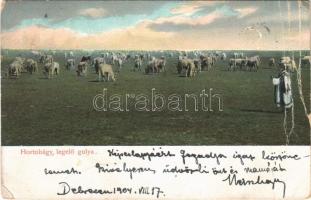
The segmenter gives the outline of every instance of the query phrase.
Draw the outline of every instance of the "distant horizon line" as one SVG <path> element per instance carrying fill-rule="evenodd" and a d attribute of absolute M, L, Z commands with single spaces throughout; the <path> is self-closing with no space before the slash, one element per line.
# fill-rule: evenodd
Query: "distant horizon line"
<path fill-rule="evenodd" d="M 39 51 L 82 51 L 80 50 L 85 51 L 311 51 L 311 49 L 285 49 L 281 50 L 275 49 L 259 49 L 261 50 L 255 49 L 195 49 L 191 50 L 179 49 L 159 49 L 155 50 L 137 49 L 82 49 L 43 49 L 28 49 L 30 48 L 21 49 L 1 48 L 1 51 L 6 50 L 20 50 Z"/>

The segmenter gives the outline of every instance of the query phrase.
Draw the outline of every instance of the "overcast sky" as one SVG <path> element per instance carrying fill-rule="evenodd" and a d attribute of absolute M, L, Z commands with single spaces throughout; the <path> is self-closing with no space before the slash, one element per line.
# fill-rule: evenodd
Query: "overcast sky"
<path fill-rule="evenodd" d="M 273 49 L 279 50 L 292 49 L 309 49 L 310 45 L 308 7 L 303 3 L 301 9 L 298 8 L 298 1 L 280 1 L 174 1 L 69 1 L 10 1 L 1 6 L 1 32 L 2 48 L 27 49 L 121 49 L 161 50 L 170 49 L 182 50 L 205 49 L 256 49 L 260 50 Z M 299 9 L 301 16 L 302 31 L 299 32 Z"/>

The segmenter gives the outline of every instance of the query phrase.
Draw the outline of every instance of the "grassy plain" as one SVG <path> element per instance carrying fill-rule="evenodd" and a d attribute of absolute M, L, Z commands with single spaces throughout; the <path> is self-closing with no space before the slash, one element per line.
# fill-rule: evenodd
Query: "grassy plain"
<path fill-rule="evenodd" d="M 116 82 L 97 82 L 97 76 L 91 68 L 87 77 L 77 78 L 75 71 L 65 71 L 65 61 L 63 52 L 56 52 L 55 60 L 61 64 L 61 72 L 59 76 L 49 80 L 45 78 L 41 72 L 33 75 L 25 73 L 18 79 L 9 79 L 3 75 L 7 72 L 7 67 L 14 57 L 27 52 L 18 52 L 10 51 L 8 55 L 4 55 L 1 66 L 2 72 L 2 90 L 1 94 L 2 112 L 2 145 L 9 145 L 281 145 L 285 144 L 285 137 L 283 127 L 283 112 L 274 105 L 273 98 L 273 86 L 271 80 L 272 75 L 277 76 L 277 70 L 272 68 L 268 67 L 268 59 L 272 57 L 279 58 L 283 52 L 248 52 L 249 55 L 261 55 L 262 63 L 258 72 L 248 72 L 244 71 L 228 72 L 226 68 L 228 61 L 218 61 L 215 68 L 210 71 L 205 71 L 193 78 L 179 77 L 176 72 L 177 57 L 167 59 L 167 71 L 157 75 L 146 75 L 141 72 L 132 72 L 133 61 L 127 62 L 118 76 Z M 204 89 L 213 88 L 213 92 L 223 95 L 224 111 L 204 112 L 189 111 L 173 112 L 166 109 L 160 112 L 141 112 L 132 110 L 128 112 L 99 112 L 94 110 L 92 100 L 96 94 L 102 93 L 103 88 L 107 88 L 109 94 L 143 93 L 151 96 L 152 87 L 165 96 L 175 93 L 182 96 L 186 93 L 198 94 Z M 292 73 L 295 108 L 295 132 L 291 139 L 291 145 L 310 145 L 309 125 L 303 111 L 297 88 L 296 73 Z M 303 92 L 309 109 L 310 89 L 310 68 L 305 66 L 302 70 L 303 84 Z"/>

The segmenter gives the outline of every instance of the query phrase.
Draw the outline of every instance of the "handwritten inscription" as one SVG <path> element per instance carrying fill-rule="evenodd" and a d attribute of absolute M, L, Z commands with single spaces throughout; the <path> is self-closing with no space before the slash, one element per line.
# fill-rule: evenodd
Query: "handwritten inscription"
<path fill-rule="evenodd" d="M 114 157 L 118 157 L 120 160 L 125 157 L 134 157 L 139 158 L 144 160 L 148 159 L 147 160 L 151 161 L 152 158 L 170 157 L 174 157 L 176 155 L 174 154 L 173 154 L 169 151 L 164 151 L 159 148 L 160 151 L 155 151 L 155 149 L 154 148 L 152 152 L 137 152 L 134 150 L 129 151 L 119 152 L 119 150 L 112 149 L 108 150 L 109 156 Z"/>
<path fill-rule="evenodd" d="M 60 174 L 81 174 L 81 172 L 77 170 L 76 171 L 73 167 L 69 170 L 68 169 L 64 170 L 57 170 L 53 169 L 55 170 L 45 168 L 44 171 L 45 175 Z"/>
<path fill-rule="evenodd" d="M 275 161 L 280 160 L 278 161 L 289 160 L 300 160 L 301 158 L 297 154 L 293 155 L 289 155 L 285 153 L 287 152 L 283 152 L 280 154 L 275 153 L 277 152 L 272 152 L 271 154 L 267 154 L 266 151 L 262 151 L 262 159 L 266 160 Z"/>
<path fill-rule="evenodd" d="M 285 197 L 286 185 L 287 184 L 283 181 L 278 179 L 279 178 L 274 178 L 273 180 L 269 179 L 262 179 L 261 176 L 256 176 L 258 177 L 254 180 L 250 180 L 243 178 L 238 179 L 236 174 L 233 175 L 229 174 L 228 177 L 221 181 L 227 181 L 230 186 L 233 185 L 240 186 L 255 185 L 268 184 L 272 185 L 272 190 L 274 190 L 276 182 L 282 184 L 283 188 L 283 198 Z"/>
<path fill-rule="evenodd" d="M 66 195 L 71 193 L 76 195 L 78 194 L 82 195 L 93 194 L 105 195 L 118 194 L 127 194 L 132 195 L 130 194 L 156 196 L 154 197 L 158 198 L 161 196 L 165 196 L 164 191 L 160 190 L 162 189 L 158 187 L 152 187 L 144 186 L 136 188 L 130 187 L 123 187 L 103 188 L 97 188 L 77 186 L 77 187 L 70 186 L 67 182 L 61 182 L 59 183 L 60 187 L 60 191 L 56 193 L 58 194 L 56 195 Z"/>
<path fill-rule="evenodd" d="M 98 170 L 98 173 L 112 173 L 116 172 L 117 173 L 126 172 L 124 173 L 129 173 L 130 178 L 133 179 L 133 174 L 138 173 L 143 173 L 150 172 L 154 174 L 156 173 L 156 170 L 150 168 L 144 167 L 131 167 L 127 166 L 127 163 L 123 163 L 122 167 L 109 167 L 109 165 L 107 164 L 104 166 L 103 166 L 98 163 L 96 163 L 95 166 Z"/>
<path fill-rule="evenodd" d="M 69 150 L 71 149 L 42 150 L 36 152 L 58 156 L 70 155 L 85 156 L 97 155 L 93 161 L 87 163 L 86 167 L 76 167 L 68 166 L 61 169 L 58 167 L 47 167 L 43 168 L 43 175 L 53 177 L 58 176 L 58 190 L 54 193 L 60 196 L 69 195 L 105 195 L 110 197 L 114 195 L 122 195 L 129 196 L 146 195 L 153 198 L 160 198 L 169 196 L 173 198 L 171 191 L 172 185 L 167 186 L 165 183 L 166 179 L 172 182 L 177 181 L 190 180 L 189 184 L 204 184 L 204 181 L 190 183 L 193 177 L 202 177 L 202 180 L 211 180 L 220 187 L 227 185 L 234 189 L 241 188 L 248 190 L 252 193 L 258 187 L 267 187 L 275 195 L 274 191 L 277 187 L 278 196 L 285 198 L 287 193 L 288 184 L 292 184 L 286 177 L 289 172 L 295 173 L 292 168 L 288 168 L 288 162 L 299 162 L 303 159 L 308 159 L 311 157 L 304 155 L 301 156 L 297 154 L 284 151 L 280 152 L 274 151 L 261 150 L 253 152 L 246 152 L 242 150 L 229 152 L 207 151 L 207 152 L 195 150 L 190 148 L 180 149 L 164 148 L 160 147 L 140 150 L 137 148 L 129 149 L 131 148 L 108 148 L 100 154 L 91 149 L 77 150 Z M 82 181 L 80 185 L 78 182 L 66 181 L 70 177 L 87 177 L 89 173 L 96 178 L 103 181 L 103 184 L 87 185 Z M 108 177 L 118 177 L 119 180 L 125 180 L 128 185 L 124 185 L 117 181 L 118 185 L 112 185 L 104 180 Z M 20 154 L 28 155 L 37 151 L 24 150 Z M 146 185 L 141 185 L 141 183 L 146 183 Z"/>

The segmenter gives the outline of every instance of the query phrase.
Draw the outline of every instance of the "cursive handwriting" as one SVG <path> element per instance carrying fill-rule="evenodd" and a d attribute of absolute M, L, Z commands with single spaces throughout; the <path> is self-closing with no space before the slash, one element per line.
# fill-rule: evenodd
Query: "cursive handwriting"
<path fill-rule="evenodd" d="M 245 167 L 244 170 L 246 173 L 258 173 L 267 172 L 265 173 L 274 172 L 279 172 L 286 171 L 286 169 L 282 167 L 280 163 L 279 162 L 278 166 L 274 165 L 276 166 L 270 166 L 270 164 L 268 161 L 268 166 L 266 167 Z"/>
<path fill-rule="evenodd" d="M 98 170 L 98 173 L 114 173 L 114 172 L 118 173 L 125 172 L 130 174 L 130 179 L 133 179 L 133 173 L 141 173 L 150 172 L 154 174 L 156 173 L 156 170 L 150 168 L 144 167 L 128 167 L 126 163 L 123 163 L 122 167 L 109 167 L 109 165 L 107 164 L 104 166 L 98 163 L 96 163 L 95 166 Z"/>
<path fill-rule="evenodd" d="M 248 180 L 243 178 L 239 179 L 237 179 L 236 174 L 233 175 L 229 174 L 227 178 L 221 181 L 228 181 L 228 182 L 230 186 L 234 184 L 235 185 L 239 186 L 254 185 L 267 184 L 271 184 L 272 186 L 272 190 L 274 190 L 276 182 L 277 183 L 279 183 L 283 185 L 283 199 L 285 196 L 286 188 L 286 184 L 285 182 L 278 179 L 279 178 L 274 178 L 273 180 L 267 179 L 264 180 L 260 178 L 262 177 L 258 175 L 256 180 Z"/>
<path fill-rule="evenodd" d="M 206 158 L 207 159 L 211 158 L 212 159 L 216 159 L 216 162 L 219 166 L 220 164 L 220 163 L 219 159 L 223 158 L 227 158 L 228 157 L 223 154 L 219 153 L 220 154 L 216 153 L 210 152 L 206 154 L 187 153 L 185 150 L 180 150 L 180 152 L 182 159 L 184 165 L 186 162 L 186 158 L 193 158 L 195 159 L 195 163 L 198 164 L 198 159 Z"/>
<path fill-rule="evenodd" d="M 251 154 L 241 154 L 237 152 L 236 151 L 234 155 L 233 153 L 233 158 L 235 159 L 239 159 L 241 164 L 244 165 L 244 159 L 245 159 L 249 160 L 254 161 L 255 158 L 256 157 Z"/>
<path fill-rule="evenodd" d="M 78 188 L 72 187 L 66 182 L 60 182 L 59 185 L 61 186 L 62 190 L 62 192 L 58 192 L 57 195 L 66 195 L 70 193 L 70 192 L 74 194 L 102 194 L 100 195 L 107 194 L 126 194 L 126 193 L 130 194 L 132 193 L 132 189 L 131 188 L 121 187 L 117 187 L 110 189 L 95 189 L 91 188 L 85 189 L 80 186 L 76 187 Z"/>
<path fill-rule="evenodd" d="M 144 160 L 147 159 L 148 159 L 150 162 L 152 158 L 154 158 L 159 157 L 157 158 L 166 157 L 173 157 L 176 155 L 168 151 L 164 151 L 160 149 L 159 147 L 160 151 L 152 152 L 137 152 L 134 150 L 129 151 L 131 152 L 119 152 L 119 150 L 112 149 L 108 150 L 107 150 L 110 157 L 118 157 L 120 160 L 124 157 L 133 157 L 140 158 Z M 153 150 L 154 151 L 155 151 L 154 147 Z"/>
<path fill-rule="evenodd" d="M 109 195 L 122 194 L 126 194 L 145 195 L 154 196 L 158 199 L 161 195 L 165 196 L 164 191 L 160 190 L 162 189 L 158 187 L 154 187 L 142 186 L 137 188 L 139 189 L 135 189 L 131 187 L 114 187 L 109 189 L 97 188 L 83 188 L 82 186 L 74 187 L 70 186 L 67 182 L 59 182 L 60 190 L 57 194 L 58 195 L 66 195 L 70 193 L 75 194 L 86 194 L 84 195 L 90 194 Z"/>
<path fill-rule="evenodd" d="M 52 170 L 45 168 L 44 171 L 45 175 L 58 174 L 81 174 L 81 172 L 76 170 L 72 167 L 70 170 Z"/>
<path fill-rule="evenodd" d="M 301 159 L 297 154 L 293 155 L 287 155 L 286 152 L 282 152 L 281 154 L 277 154 L 274 152 L 273 152 L 269 155 L 268 156 L 264 150 L 262 152 L 262 159 L 272 161 L 278 161 L 276 160 L 282 161 L 286 159 L 300 160 Z"/>
<path fill-rule="evenodd" d="M 204 174 L 208 174 L 209 172 L 210 171 L 206 170 L 206 166 L 202 167 L 202 165 L 200 164 L 198 164 L 197 168 L 194 169 L 187 166 L 185 166 L 182 168 L 181 168 L 177 166 L 171 167 L 168 165 L 164 166 L 167 168 L 163 169 L 163 173 L 168 173 L 185 174 L 183 173 L 188 174 L 192 174 L 197 173 Z"/>

